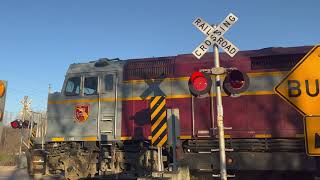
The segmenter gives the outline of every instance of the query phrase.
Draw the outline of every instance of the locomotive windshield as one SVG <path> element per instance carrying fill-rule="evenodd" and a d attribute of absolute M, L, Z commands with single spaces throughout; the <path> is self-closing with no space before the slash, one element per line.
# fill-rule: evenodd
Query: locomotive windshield
<path fill-rule="evenodd" d="M 70 77 L 67 82 L 66 84 L 65 93 L 66 96 L 75 96 L 80 95 L 80 81 L 81 81 L 80 77 Z"/>
<path fill-rule="evenodd" d="M 97 93 L 98 77 L 85 77 L 84 84 L 84 95 L 96 95 Z"/>

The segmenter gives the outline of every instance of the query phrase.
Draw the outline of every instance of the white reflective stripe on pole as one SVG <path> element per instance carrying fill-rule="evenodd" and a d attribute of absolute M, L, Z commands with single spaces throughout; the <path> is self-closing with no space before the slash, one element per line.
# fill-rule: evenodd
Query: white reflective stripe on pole
<path fill-rule="evenodd" d="M 222 97 L 221 94 L 221 86 L 222 84 L 220 80 L 220 75 L 216 75 L 215 78 L 216 86 L 215 84 L 216 89 L 216 93 L 217 111 L 217 122 L 219 139 L 220 159 L 220 174 L 221 180 L 227 180 L 226 164 L 225 145 L 224 134 L 223 115 Z M 215 68 L 220 67 L 219 58 L 219 50 L 217 45 L 214 45 L 214 58 Z"/>

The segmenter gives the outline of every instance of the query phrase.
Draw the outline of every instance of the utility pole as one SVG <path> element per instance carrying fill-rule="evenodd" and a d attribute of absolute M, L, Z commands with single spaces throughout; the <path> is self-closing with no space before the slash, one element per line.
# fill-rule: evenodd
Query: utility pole
<path fill-rule="evenodd" d="M 52 91 L 51 83 L 50 85 L 49 83 L 48 89 L 48 93 L 49 95 Z"/>

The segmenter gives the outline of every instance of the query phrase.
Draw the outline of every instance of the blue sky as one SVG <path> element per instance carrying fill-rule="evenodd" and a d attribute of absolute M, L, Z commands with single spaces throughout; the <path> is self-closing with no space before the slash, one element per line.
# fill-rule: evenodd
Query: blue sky
<path fill-rule="evenodd" d="M 230 1 L 200 0 L 195 1 L 179 0 L 175 1 L 171 0 L 154 1 L 150 0 L 85 1 L 81 0 L 46 0 L 21 1 L 11 0 L 6 1 L 0 0 L 0 79 L 7 80 L 9 85 L 7 93 L 6 111 L 17 112 L 21 109 L 20 100 L 27 94 L 32 100 L 32 109 L 37 110 L 46 109 L 48 84 L 52 84 L 53 90 L 59 91 L 62 85 L 67 67 L 72 63 L 86 62 L 103 57 L 124 59 L 165 56 L 191 53 L 206 37 L 192 25 L 193 19 L 200 17 L 210 23 L 220 23 L 232 11 L 239 19 L 224 36 L 242 50 L 257 49 L 268 47 L 313 45 L 320 42 L 320 23 L 319 19 L 320 1 L 316 0 L 297 1 L 289 0 L 280 0 L 256 1 L 252 0 Z"/>

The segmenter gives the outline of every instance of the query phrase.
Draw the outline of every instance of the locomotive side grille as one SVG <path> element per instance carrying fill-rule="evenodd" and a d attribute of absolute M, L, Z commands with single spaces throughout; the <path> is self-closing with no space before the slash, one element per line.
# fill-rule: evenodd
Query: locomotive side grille
<path fill-rule="evenodd" d="M 166 77 L 173 74 L 174 70 L 174 59 L 172 58 L 158 58 L 157 60 L 153 60 L 135 61 L 130 61 L 126 64 L 125 71 L 125 79 L 140 78 L 144 78 L 142 79 L 149 78 L 153 78 Z"/>
<path fill-rule="evenodd" d="M 305 54 L 291 54 L 287 55 L 277 55 L 265 56 L 261 56 L 251 57 L 251 68 L 252 70 L 271 69 L 280 69 L 287 70 L 291 69 L 294 65 L 296 65 L 298 61 L 302 59 Z"/>

